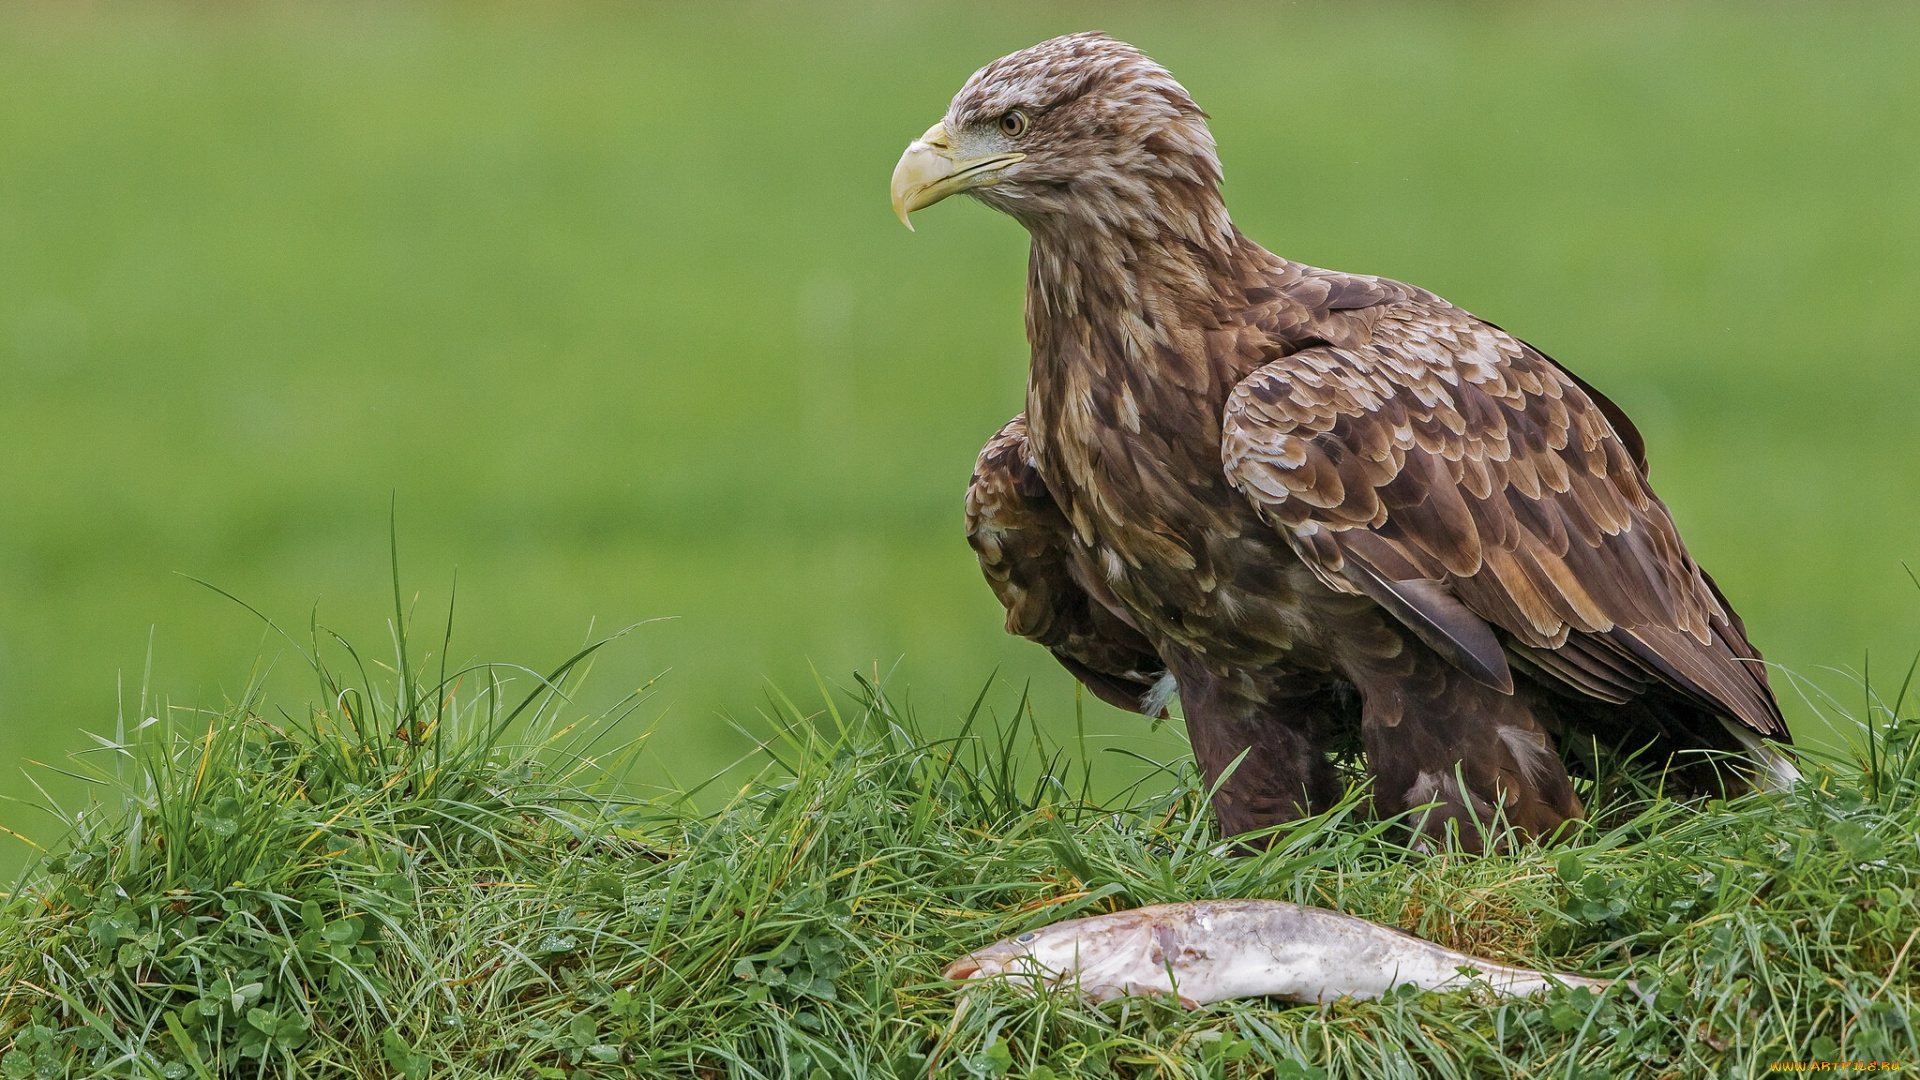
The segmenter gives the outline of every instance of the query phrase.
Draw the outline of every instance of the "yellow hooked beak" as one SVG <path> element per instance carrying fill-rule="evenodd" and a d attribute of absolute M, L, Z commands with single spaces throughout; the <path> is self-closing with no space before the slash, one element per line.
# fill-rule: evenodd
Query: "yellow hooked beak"
<path fill-rule="evenodd" d="M 956 193 L 995 182 L 1001 169 L 1023 159 L 1026 155 L 1018 153 L 999 153 L 967 160 L 958 159 L 943 123 L 936 123 L 908 147 L 895 169 L 891 183 L 892 204 L 896 214 L 911 231 L 910 213 Z"/>

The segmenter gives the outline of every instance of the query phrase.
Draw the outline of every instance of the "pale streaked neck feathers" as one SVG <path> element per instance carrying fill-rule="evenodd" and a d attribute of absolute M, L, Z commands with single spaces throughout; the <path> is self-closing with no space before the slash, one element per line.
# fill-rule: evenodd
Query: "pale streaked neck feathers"
<path fill-rule="evenodd" d="M 976 72 L 954 99 L 945 121 L 952 130 L 1018 109 L 1035 116 L 1034 151 L 1016 177 L 969 193 L 1018 220 L 1032 236 L 1028 327 L 1038 362 L 1055 326 L 1069 319 L 1111 316 L 1122 310 L 1144 314 L 1147 326 L 1156 326 L 1178 306 L 1210 310 L 1219 278 L 1233 278 L 1232 264 L 1248 243 L 1235 230 L 1220 194 L 1221 168 L 1204 113 L 1172 75 L 1131 46 L 1091 32 L 1054 39 L 996 60 Z"/>

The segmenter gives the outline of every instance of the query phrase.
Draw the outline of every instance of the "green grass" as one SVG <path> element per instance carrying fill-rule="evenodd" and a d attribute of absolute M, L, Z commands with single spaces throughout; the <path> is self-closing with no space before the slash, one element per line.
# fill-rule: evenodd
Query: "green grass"
<path fill-rule="evenodd" d="M 750 716 L 765 685 L 806 686 L 809 671 L 890 670 L 924 716 L 961 713 L 989 670 L 1025 685 L 1054 738 L 1072 732 L 1073 687 L 1042 651 L 1010 639 L 959 535 L 960 493 L 979 444 L 1022 405 L 1024 237 L 1013 223 L 967 203 L 942 204 L 910 235 L 889 214 L 885 182 L 900 152 L 981 62 L 1052 34 L 1103 25 L 1168 64 L 1215 118 L 1235 220 L 1277 252 L 1421 283 L 1535 341 L 1623 403 L 1648 434 L 1658 488 L 1770 657 L 1809 674 L 1920 638 L 1920 611 L 1900 564 L 1920 557 L 1920 369 L 1919 222 L 1920 9 L 1910 4 L 1019 4 L 676 5 L 408 3 L 5 3 L 0 13 L 0 770 L 0 795 L 32 797 L 13 760 L 57 761 L 82 728 L 102 731 L 138 686 L 151 630 L 156 696 L 210 709 L 245 692 L 258 631 L 178 573 L 216 582 L 274 611 L 320 611 L 358 641 L 383 635 L 385 517 L 394 492 L 413 564 L 459 568 L 466 619 L 455 657 L 536 656 L 586 629 L 666 616 L 602 662 L 596 709 L 657 675 L 663 723 L 635 777 L 706 776 L 751 748 L 720 716 Z M 1093 703 L 1087 734 L 1172 760 L 1180 747 Z M 266 678 L 283 701 L 302 691 L 290 652 Z M 9 813 L 4 823 L 47 841 L 59 825 Z M 1787 694 L 1799 730 L 1818 731 L 1811 712 Z"/>
<path fill-rule="evenodd" d="M 1920 732 L 1908 686 L 1869 707 L 1861 766 L 1833 763 L 1787 794 L 1689 805 L 1664 800 L 1631 771 L 1613 768 L 1582 792 L 1595 816 L 1571 844 L 1486 857 L 1411 852 L 1358 812 L 1358 793 L 1326 816 L 1283 827 L 1258 857 L 1224 856 L 1187 762 L 1094 762 L 1083 743 L 1048 743 L 1023 697 L 996 714 L 987 692 L 954 735 L 935 737 L 868 683 L 827 691 L 818 711 L 776 697 L 745 783 L 703 811 L 685 793 L 636 799 L 622 783 L 656 708 L 642 691 L 597 717 L 572 707 L 597 643 L 543 675 L 507 665 L 447 670 L 443 635 L 412 631 L 401 606 L 387 664 L 317 627 L 293 639 L 318 682 L 315 704 L 289 709 L 255 689 L 226 711 L 167 710 L 72 757 L 99 797 L 70 816 L 70 837 L 29 868 L 0 911 L 0 1077 L 33 1077 L 789 1077 L 798 1080 L 952 1077 L 1750 1077 L 1791 1059 L 1914 1061 L 1920 873 Z M 1034 1001 L 1000 987 L 962 999 L 937 973 L 957 954 L 1060 917 L 1204 897 L 1273 897 L 1338 908 L 1499 960 L 1633 980 L 1641 993 L 1564 991 L 1528 1001 L 1416 993 L 1322 1007 L 1247 999 L 1192 1011 L 1141 998 L 1093 1008 L 1064 993 Z M 1132 769 L 1133 788 L 1097 799 L 1089 771 Z"/>

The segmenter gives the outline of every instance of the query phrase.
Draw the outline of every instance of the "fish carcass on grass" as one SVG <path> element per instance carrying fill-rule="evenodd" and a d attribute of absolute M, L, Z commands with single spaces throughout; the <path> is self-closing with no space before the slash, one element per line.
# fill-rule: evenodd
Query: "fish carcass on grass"
<path fill-rule="evenodd" d="M 956 960 L 944 974 L 955 980 L 1003 978 L 1037 991 L 1076 985 L 1081 993 L 1099 1002 L 1127 995 L 1175 995 L 1187 1008 L 1239 997 L 1268 996 L 1321 1003 L 1340 997 L 1374 998 L 1407 983 L 1424 990 L 1456 990 L 1478 985 L 1503 996 L 1541 992 L 1554 983 L 1603 991 L 1610 981 L 1512 967 L 1447 949 L 1407 933 L 1335 911 L 1270 900 L 1215 900 L 1156 905 L 1111 914 L 1063 921 L 1000 942 Z"/>

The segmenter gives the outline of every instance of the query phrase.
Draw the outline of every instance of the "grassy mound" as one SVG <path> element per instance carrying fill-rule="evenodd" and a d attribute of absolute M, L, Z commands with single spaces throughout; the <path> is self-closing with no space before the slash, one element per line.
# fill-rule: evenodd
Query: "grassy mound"
<path fill-rule="evenodd" d="M 570 724 L 560 711 L 586 653 L 544 678 L 484 668 L 425 678 L 407 663 L 405 644 L 390 675 L 347 679 L 317 659 L 321 703 L 289 714 L 255 698 L 190 726 L 157 720 L 81 756 L 111 794 L 74 818 L 70 841 L 32 867 L 0 911 L 0 1075 L 7 1077 L 796 1077 L 1166 1077 L 1751 1076 L 1777 1061 L 1846 1059 L 1914 1063 L 1920 763 L 1913 720 L 1883 725 L 1865 768 L 1827 773 L 1785 795 L 1685 806 L 1639 790 L 1623 775 L 1584 790 L 1597 819 L 1573 844 L 1484 858 L 1411 853 L 1349 803 L 1281 830 L 1265 855 L 1225 856 L 1185 765 L 1104 804 L 1088 797 L 1084 765 L 1041 745 L 1028 726 L 969 720 L 957 737 L 932 739 L 865 683 L 812 717 L 782 703 L 760 775 L 718 812 L 616 795 L 622 748 L 597 748 L 632 701 L 601 720 Z M 1034 1001 L 1000 987 L 959 999 L 937 973 L 956 954 L 1060 917 L 1204 897 L 1270 897 L 1340 908 L 1496 959 L 1636 980 L 1642 993 L 1572 991 L 1520 1002 L 1419 993 L 1319 1007 L 1252 999 L 1187 1012 L 1153 999 L 1091 1007 L 1066 994 Z"/>

